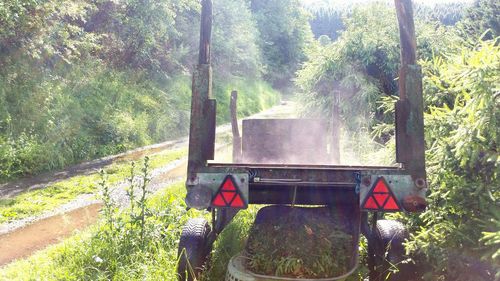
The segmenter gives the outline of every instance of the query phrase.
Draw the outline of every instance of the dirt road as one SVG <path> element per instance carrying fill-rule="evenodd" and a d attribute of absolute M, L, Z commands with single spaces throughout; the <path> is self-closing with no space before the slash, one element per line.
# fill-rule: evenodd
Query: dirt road
<path fill-rule="evenodd" d="M 0 225 L 0 267 L 17 259 L 28 257 L 36 251 L 43 249 L 50 245 L 57 243 L 70 236 L 77 230 L 81 230 L 97 221 L 101 205 L 94 195 L 83 195 L 73 201 L 54 210 L 38 216 Z M 178 140 L 163 143 L 141 148 L 117 155 L 104 158 L 74 166 L 62 171 L 22 180 L 0 186 L 0 198 L 6 198 L 13 197 L 22 192 L 42 188 L 52 183 L 77 175 L 88 174 L 120 160 L 134 160 L 170 149 L 186 148 L 188 144 L 188 138 L 183 138 Z M 154 193 L 171 183 L 184 179 L 187 166 L 187 159 L 181 159 L 162 167 L 151 171 L 151 181 L 148 187 L 149 193 Z M 248 118 L 283 118 L 295 115 L 295 104 L 287 103 L 272 108 Z M 112 197 L 121 206 L 127 206 L 127 198 L 125 190 L 127 183 L 123 182 L 112 187 Z M 219 141 L 216 145 L 216 161 L 227 161 L 231 159 L 231 150 L 227 142 Z M 229 123 L 217 127 L 217 135 L 220 140 L 223 135 L 230 137 L 231 128 Z"/>
<path fill-rule="evenodd" d="M 81 230 L 97 221 L 99 211 L 102 204 L 94 204 L 73 211 L 44 219 L 8 234 L 0 236 L 0 266 L 8 263 L 16 259 L 27 257 L 34 252 L 44 248 L 49 245 L 57 243 L 69 236 L 77 230 Z"/>

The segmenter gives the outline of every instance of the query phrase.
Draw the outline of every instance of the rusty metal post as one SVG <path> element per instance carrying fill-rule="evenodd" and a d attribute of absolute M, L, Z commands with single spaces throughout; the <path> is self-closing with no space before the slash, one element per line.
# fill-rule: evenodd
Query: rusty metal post
<path fill-rule="evenodd" d="M 340 128 L 340 102 L 339 97 L 340 93 L 337 91 L 333 91 L 333 98 L 332 121 L 332 130 L 330 146 L 331 161 L 335 164 L 340 164 L 340 135 L 341 131 Z"/>
<path fill-rule="evenodd" d="M 396 104 L 396 140 L 397 162 L 402 163 L 412 176 L 417 186 L 424 188 L 426 184 L 425 159 L 425 145 L 424 134 L 422 80 L 421 68 L 416 63 L 416 40 L 412 5 L 411 0 L 395 0 L 397 15 L 399 26 L 401 46 L 401 66 L 399 74 L 399 91 L 400 99 Z"/>
<path fill-rule="evenodd" d="M 230 105 L 231 115 L 232 137 L 233 135 L 233 162 L 236 163 L 240 163 L 242 159 L 241 141 L 241 137 L 239 133 L 238 123 L 237 116 L 237 100 L 238 92 L 236 91 L 232 91 L 231 96 Z"/>
<path fill-rule="evenodd" d="M 188 186 L 191 179 L 194 180 L 195 175 L 199 168 L 205 166 L 208 160 L 214 159 L 215 136 L 216 116 L 216 103 L 212 93 L 212 71 L 210 63 L 212 23 L 212 0 L 202 0 L 202 5 L 200 35 L 200 41 L 199 60 L 193 74 L 191 110 L 188 165 Z"/>
<path fill-rule="evenodd" d="M 201 65 L 206 64 L 210 64 L 211 60 L 211 45 L 212 23 L 213 19 L 212 2 L 211 0 L 202 0 L 201 24 L 200 29 L 200 37 L 199 56 L 199 60 L 198 64 Z"/>

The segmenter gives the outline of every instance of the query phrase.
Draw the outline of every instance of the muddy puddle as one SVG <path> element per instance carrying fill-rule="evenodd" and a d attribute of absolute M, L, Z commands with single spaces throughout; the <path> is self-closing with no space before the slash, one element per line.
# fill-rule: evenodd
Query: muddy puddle
<path fill-rule="evenodd" d="M 75 231 L 83 230 L 86 227 L 96 222 L 101 208 L 101 204 L 94 204 L 59 215 L 44 219 L 8 234 L 0 235 L 0 267 L 12 261 L 29 256 L 34 252 L 42 249 L 48 246 L 59 242 L 75 233 Z"/>
<path fill-rule="evenodd" d="M 0 267 L 16 260 L 28 257 L 38 250 L 42 250 L 51 245 L 56 244 L 71 236 L 76 232 L 84 229 L 97 222 L 102 204 L 99 203 L 93 204 L 50 217 L 37 220 L 32 223 L 8 233 L 0 235 Z M 187 159 L 178 162 L 171 167 L 160 168 L 153 177 L 149 185 L 154 186 L 152 193 L 166 186 L 166 184 L 181 180 L 185 177 L 187 166 Z M 223 142 L 216 145 L 216 153 L 215 162 L 231 162 L 232 154 L 232 148 L 230 144 Z M 140 149 L 113 158 L 121 160 L 131 158 L 141 157 L 146 150 Z M 263 117 L 274 116 L 282 114 L 283 108 L 277 107 L 263 114 L 257 115 L 254 117 Z M 179 142 L 170 144 L 170 148 L 175 148 L 187 146 L 187 139 Z M 149 153 L 164 150 L 166 146 L 162 145 L 156 147 L 153 146 L 146 151 Z M 218 129 L 218 135 L 227 134 L 231 127 L 226 125 Z M 285 111 L 285 115 L 290 113 Z"/>
<path fill-rule="evenodd" d="M 15 230 L 7 234 L 0 235 L 0 267 L 18 259 L 25 258 L 31 255 L 35 252 L 43 249 L 53 244 L 58 243 L 74 234 L 77 231 L 82 230 L 98 221 L 99 214 L 102 204 L 99 203 L 80 208 L 61 214 L 36 221 L 24 227 Z M 163 186 L 168 182 L 173 182 L 179 180 L 185 176 L 187 168 L 187 162 L 183 161 L 174 167 L 165 172 L 161 172 L 153 178 L 151 185 L 159 185 Z M 230 151 L 227 146 L 217 149 L 218 155 L 224 159 L 228 159 L 227 152 Z"/>
<path fill-rule="evenodd" d="M 18 259 L 27 257 L 31 255 L 35 252 L 43 249 L 53 244 L 58 243 L 74 234 L 77 231 L 82 230 L 91 225 L 97 222 L 102 204 L 99 203 L 90 205 L 47 218 L 38 220 L 24 227 L 15 230 L 6 234 L 0 235 L 0 267 Z M 165 173 L 161 173 L 154 178 L 152 184 L 158 184 L 175 181 L 185 175 L 187 167 L 187 163 L 183 162 L 172 169 Z"/>

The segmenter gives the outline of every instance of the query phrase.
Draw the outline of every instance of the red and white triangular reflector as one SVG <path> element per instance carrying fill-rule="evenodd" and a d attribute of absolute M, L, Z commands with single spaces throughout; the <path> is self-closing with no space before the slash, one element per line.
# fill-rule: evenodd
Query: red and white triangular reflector
<path fill-rule="evenodd" d="M 242 194 L 238 188 L 233 176 L 229 175 L 224 179 L 217 192 L 212 199 L 212 206 L 222 208 L 226 207 L 231 208 L 239 208 L 243 209 L 247 207 L 247 203 L 246 203 Z"/>
<path fill-rule="evenodd" d="M 395 196 L 387 183 L 383 177 L 379 177 L 371 189 L 368 193 L 361 207 L 366 210 L 386 212 L 389 211 L 397 211 L 402 210 Z"/>

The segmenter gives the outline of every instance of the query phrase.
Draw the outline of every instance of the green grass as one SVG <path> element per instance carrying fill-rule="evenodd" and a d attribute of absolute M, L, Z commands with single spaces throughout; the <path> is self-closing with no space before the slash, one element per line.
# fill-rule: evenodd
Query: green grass
<path fill-rule="evenodd" d="M 99 176 L 97 172 L 88 175 L 78 176 L 63 180 L 41 189 L 23 193 L 11 199 L 0 199 L 0 224 L 7 222 L 41 214 L 42 212 L 53 210 L 59 206 L 70 201 L 83 194 L 95 194 Z M 240 80 L 236 80 L 215 85 L 215 89 L 218 99 L 218 123 L 225 123 L 229 118 L 229 112 L 228 108 L 230 93 L 232 89 L 238 89 L 240 94 L 238 100 L 239 108 L 239 116 L 246 116 L 261 111 L 274 105 L 279 101 L 279 94 L 264 82 L 258 81 Z M 178 159 L 187 155 L 187 149 L 178 149 L 180 150 L 169 151 L 156 154 L 150 156 L 150 164 L 153 169 L 163 166 L 174 160 Z M 108 183 L 113 184 L 125 180 L 129 173 L 129 165 L 131 161 L 122 161 L 108 166 L 104 169 L 109 176 Z M 231 139 L 230 130 L 229 132 L 217 135 L 217 143 L 230 143 Z"/>
<path fill-rule="evenodd" d="M 53 184 L 42 189 L 26 192 L 19 195 L 14 198 L 4 199 L 0 199 L 0 223 L 3 223 L 28 217 L 38 215 L 46 211 L 52 210 L 74 199 L 78 196 L 84 194 L 92 194 L 96 193 L 100 177 L 98 171 L 87 175 L 76 176 Z M 107 180 L 109 184 L 115 184 L 125 180 L 130 175 L 130 163 L 133 161 L 123 161 L 112 164 L 104 168 L 108 176 Z M 173 161 L 181 158 L 187 156 L 187 149 L 178 149 L 161 152 L 150 156 L 150 168 L 155 169 L 166 165 Z"/>
<path fill-rule="evenodd" d="M 129 210 L 117 215 L 113 232 L 108 232 L 103 220 L 98 224 L 67 239 L 63 242 L 41 251 L 27 259 L 14 262 L 0 270 L 0 280 L 176 280 L 177 246 L 182 228 L 189 218 L 201 216 L 209 217 L 209 213 L 192 210 L 186 211 L 186 206 L 184 202 L 185 191 L 183 183 L 176 183 L 155 195 L 146 202 L 151 214 L 146 221 L 147 236 L 145 245 L 141 246 L 137 233 L 129 219 Z M 240 251 L 243 247 L 245 239 L 256 212 L 256 207 L 240 212 L 237 217 L 225 230 L 216 242 L 213 258 L 213 267 L 205 273 L 204 280 L 223 280 L 227 263 L 230 257 Z"/>
<path fill-rule="evenodd" d="M 180 182 L 171 185 L 147 199 L 147 210 L 145 243 L 141 243 L 138 226 L 133 223 L 133 217 L 129 208 L 114 216 L 112 230 L 106 222 L 106 218 L 102 217 L 98 224 L 76 234 L 59 244 L 51 246 L 26 259 L 14 262 L 0 269 L 0 280 L 137 280 L 176 280 L 177 248 L 182 228 L 189 218 L 203 216 L 209 220 L 210 213 L 193 210 L 186 211 L 186 206 L 184 202 L 185 191 L 184 184 Z M 228 262 L 230 258 L 243 250 L 254 219 L 259 207 L 254 205 L 248 209 L 241 211 L 219 236 L 214 245 L 214 250 L 211 257 L 211 265 L 203 274 L 200 281 L 209 281 L 224 280 Z M 348 280 L 362 280 L 366 276 L 366 268 L 362 267 L 365 271 L 359 271 Z"/>
<path fill-rule="evenodd" d="M 219 280 L 223 280 L 227 269 L 227 265 L 231 257 L 232 257 L 239 253 L 243 250 L 252 225 L 259 208 L 254 205 L 243 211 L 240 211 L 230 224 L 226 227 L 215 242 L 214 245 L 214 251 L 211 258 L 211 267 L 203 274 L 202 279 L 204 281 Z"/>
<path fill-rule="evenodd" d="M 148 227 L 156 229 L 149 232 L 153 239 L 140 251 L 134 241 L 138 240 L 129 226 L 121 226 L 130 230 L 114 234 L 112 239 L 107 239 L 104 221 L 66 240 L 62 243 L 48 248 L 27 259 L 12 263 L 0 271 L 0 279 L 5 280 L 132 280 L 140 279 L 147 280 L 175 280 L 176 251 L 176 244 L 180 231 L 180 227 L 188 217 L 200 214 L 194 211 L 186 212 L 182 198 L 183 190 L 183 185 L 178 183 L 150 199 L 147 205 L 156 212 L 154 217 L 148 218 L 147 223 Z M 126 219 L 126 214 L 119 215 L 120 220 Z"/>

